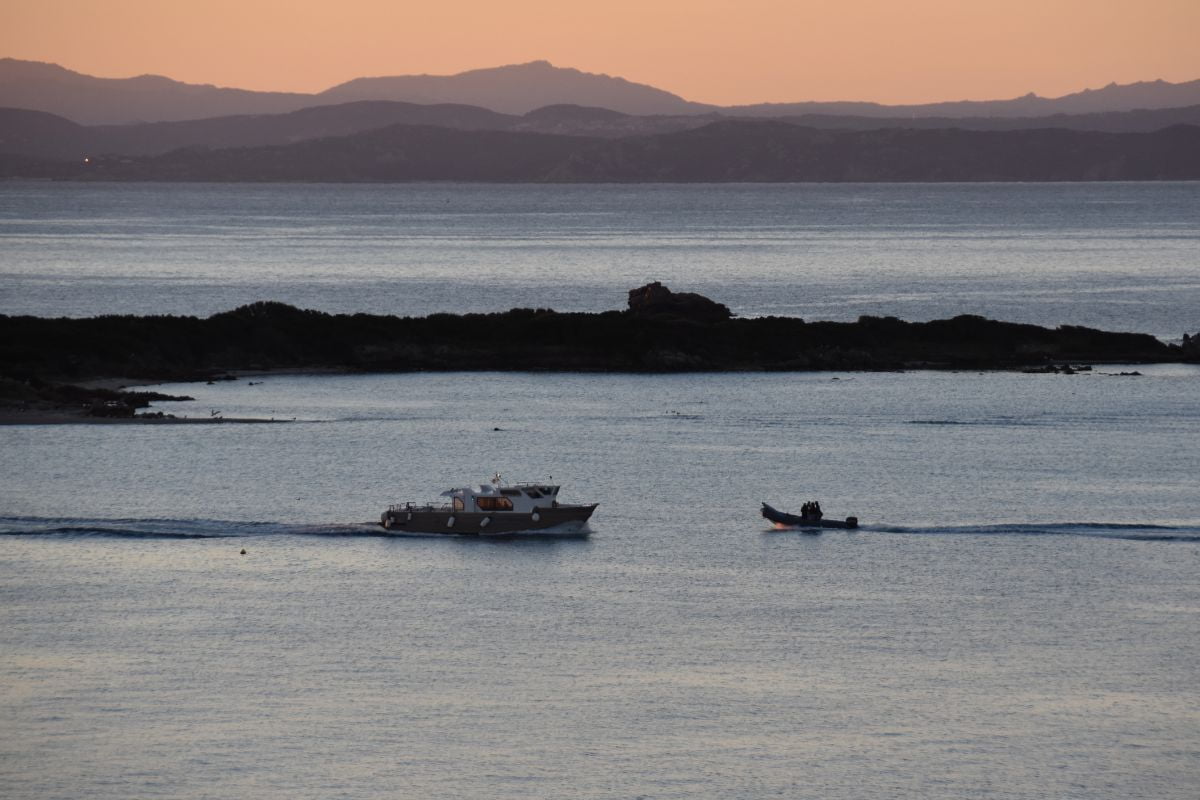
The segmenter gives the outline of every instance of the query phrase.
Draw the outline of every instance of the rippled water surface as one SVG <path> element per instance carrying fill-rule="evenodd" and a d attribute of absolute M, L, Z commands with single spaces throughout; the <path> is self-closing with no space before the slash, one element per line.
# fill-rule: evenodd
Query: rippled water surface
<path fill-rule="evenodd" d="M 0 182 L 0 313 L 79 316 L 113 313 L 206 315 L 265 298 L 333 312 L 371 311 L 420 317 L 436 311 L 498 311 L 520 306 L 593 311 L 623 307 L 628 290 L 652 280 L 710 296 L 742 315 L 783 315 L 817 319 L 853 319 L 864 313 L 925 320 L 967 313 L 1046 325 L 1075 324 L 1175 338 L 1200 326 L 1200 183 L 825 185 L 491 185 L 435 184 L 369 185 L 76 184 Z"/>
<path fill-rule="evenodd" d="M 937 373 L 632 376 L 617 375 L 457 374 L 382 376 L 278 376 L 162 387 L 196 400 L 161 407 L 176 415 L 287 420 L 276 424 L 0 427 L 0 791 L 5 797 L 952 798 L 1192 798 L 1199 783 L 1200 523 L 1194 442 L 1200 441 L 1200 372 L 1192 366 L 1104 367 L 1083 375 Z M 385 505 L 485 478 L 497 469 L 510 478 L 562 482 L 564 500 L 600 502 L 589 536 L 555 539 L 389 538 L 372 522 Z M 757 514 L 761 500 L 788 510 L 816 497 L 832 517 L 856 513 L 864 527 L 815 535 L 771 529 Z"/>
<path fill-rule="evenodd" d="M 412 797 L 533 798 L 1189 798 L 1200 784 L 1200 489 L 1200 374 L 1194 366 L 1103 367 L 1078 375 L 934 373 L 628 376 L 501 373 L 380 376 L 269 376 L 161 388 L 196 399 L 160 407 L 181 417 L 267 420 L 262 424 L 0 427 L 0 796 L 7 798 Z M 740 314 L 849 320 L 866 313 L 925 319 L 969 313 L 1048 325 L 1081 324 L 1175 337 L 1200 325 L 1200 184 L 821 186 L 128 185 L 0 183 L 0 313 L 83 316 L 105 313 L 208 314 L 264 298 L 335 312 L 497 311 L 519 306 L 595 311 L 621 307 L 627 290 L 652 279 L 714 297 Z M 395 538 L 371 523 L 386 505 L 486 478 L 497 469 L 512 479 L 562 482 L 564 500 L 600 503 L 587 536 L 553 539 Z M 789 511 L 814 498 L 833 516 L 858 515 L 862 528 L 814 535 L 770 528 L 757 513 L 762 500 Z"/>

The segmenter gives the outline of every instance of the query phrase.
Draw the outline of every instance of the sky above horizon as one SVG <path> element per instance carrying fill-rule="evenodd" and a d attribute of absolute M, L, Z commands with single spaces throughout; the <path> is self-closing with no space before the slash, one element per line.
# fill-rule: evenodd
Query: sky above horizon
<path fill-rule="evenodd" d="M 1033 92 L 1048 98 L 1102 85 L 1159 79 L 1177 82 L 1200 79 L 1200 0 L 907 0 L 903 2 L 871 0 L 611 0 L 605 2 L 526 0 L 420 3 L 384 0 L 1 0 L 0 56 L 55 63 L 100 78 L 157 74 L 183 81 L 268 91 L 315 92 L 360 76 L 450 73 L 546 58 L 557 66 L 613 75 L 673 92 L 690 100 L 720 104 L 830 100 L 910 103 L 965 99 L 1003 99 Z"/>

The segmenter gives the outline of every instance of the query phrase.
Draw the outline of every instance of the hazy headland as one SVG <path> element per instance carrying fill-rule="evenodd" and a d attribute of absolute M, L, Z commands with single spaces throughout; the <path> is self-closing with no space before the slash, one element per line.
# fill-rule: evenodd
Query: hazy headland
<path fill-rule="evenodd" d="M 731 182 L 1200 180 L 1200 81 L 1172 84 L 1161 81 L 1109 86 L 1055 98 L 1026 96 L 1005 100 L 894 106 L 860 102 L 782 103 L 722 107 L 691 102 L 655 87 L 536 62 L 442 76 L 402 76 L 356 79 L 315 94 L 257 92 L 187 84 L 156 76 L 122 79 L 93 78 L 50 64 L 4 59 L 0 61 L 0 178 L 130 181 L 234 181 Z"/>

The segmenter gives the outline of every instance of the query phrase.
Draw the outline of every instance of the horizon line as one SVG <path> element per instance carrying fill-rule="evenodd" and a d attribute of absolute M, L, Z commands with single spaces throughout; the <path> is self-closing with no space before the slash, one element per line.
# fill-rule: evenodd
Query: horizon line
<path fill-rule="evenodd" d="M 328 85 L 323 89 L 312 91 L 301 91 L 274 89 L 255 89 L 204 82 L 193 82 L 154 72 L 148 72 L 124 76 L 105 76 L 79 71 L 58 62 L 0 56 L 0 62 L 9 61 L 55 67 L 73 74 L 96 79 L 118 81 L 152 78 L 171 81 L 182 85 L 259 94 L 279 94 L 317 97 L 333 89 L 354 81 L 413 77 L 428 78 L 452 78 L 475 72 L 485 72 L 517 67 L 544 65 L 559 71 L 570 71 L 585 75 L 619 80 L 670 94 L 689 104 L 725 109 L 758 106 L 821 104 L 871 105 L 892 108 L 930 106 L 946 104 L 1004 102 L 1028 98 L 1050 100 L 1116 87 L 1151 84 L 1180 85 L 1200 80 L 1196 78 L 1180 81 L 1169 81 L 1163 78 L 1142 79 L 1124 83 L 1112 80 L 1100 86 L 1089 86 L 1059 95 L 1042 95 L 1033 90 L 1010 97 L 962 98 L 915 102 L 890 102 L 856 99 L 820 100 L 770 100 L 724 104 L 693 100 L 669 89 L 607 72 L 592 72 L 575 67 L 556 65 L 548 59 L 542 58 L 490 66 L 470 68 L 451 73 L 416 72 L 374 75 L 361 75 Z"/>

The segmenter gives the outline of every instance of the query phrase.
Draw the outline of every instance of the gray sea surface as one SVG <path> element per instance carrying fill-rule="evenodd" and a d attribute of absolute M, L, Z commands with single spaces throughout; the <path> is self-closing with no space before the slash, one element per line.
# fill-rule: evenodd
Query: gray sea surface
<path fill-rule="evenodd" d="M 158 387 L 196 400 L 155 407 L 176 415 L 287 420 L 273 424 L 0 427 L 0 794 L 7 798 L 562 798 L 1189 798 L 1200 784 L 1200 493 L 1197 489 L 1200 367 L 1105 366 L 1079 375 L 932 372 L 662 375 L 658 376 L 504 373 L 244 377 L 238 381 Z M 430 499 L 444 488 L 485 481 L 496 469 L 510 479 L 561 482 L 564 500 L 600 503 L 586 536 L 551 538 L 387 537 L 374 521 L 389 502 Z M 814 534 L 775 529 L 759 516 L 760 501 L 791 511 L 817 498 L 830 516 L 858 515 L 861 529 Z"/>
<path fill-rule="evenodd" d="M 504 373 L 243 377 L 239 381 L 159 387 L 195 400 L 156 407 L 182 417 L 277 420 L 276 424 L 0 427 L 0 796 L 7 798 L 415 797 L 539 798 L 1190 798 L 1200 784 L 1200 459 L 1200 369 L 1189 365 L 1100 366 L 1086 374 L 866 373 L 726 374 L 656 376 Z M 622 307 L 627 290 L 651 280 L 710 296 L 742 315 L 845 319 L 873 313 L 922 320 L 970 313 L 1047 325 L 1076 324 L 1174 337 L 1200 329 L 1200 184 L 629 186 L 78 184 L 0 182 L 0 313 L 79 316 L 116 313 L 205 315 L 264 298 L 327 311 L 412 315 L 532 307 L 593 311 Z M 429 498 L 500 471 L 509 479 L 562 482 L 564 499 L 601 504 L 585 536 L 544 538 L 387 537 L 374 522 L 387 503 Z M 831 516 L 858 515 L 862 528 L 814 535 L 772 528 L 757 514 L 762 500 L 788 511 L 816 498 Z"/>
<path fill-rule="evenodd" d="M 966 313 L 1051 326 L 1069 324 L 1148 333 L 1173 340 L 1200 327 L 1200 183 L 966 184 L 479 185 L 475 184 L 95 184 L 0 182 L 0 313 L 74 317 L 116 313 L 207 315 L 263 299 L 332 312 L 368 312 L 420 316 L 435 312 L 494 312 L 522 306 L 593 312 L 624 307 L 627 290 L 657 279 L 677 290 L 701 292 L 744 316 L 776 315 L 849 321 L 867 313 L 921 321 Z"/>

